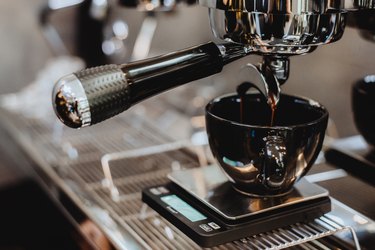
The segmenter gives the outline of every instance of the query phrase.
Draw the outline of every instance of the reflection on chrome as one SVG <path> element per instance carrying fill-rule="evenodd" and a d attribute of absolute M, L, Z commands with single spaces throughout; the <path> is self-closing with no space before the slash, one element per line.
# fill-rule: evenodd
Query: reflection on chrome
<path fill-rule="evenodd" d="M 61 121 L 69 126 L 77 128 L 86 126 L 91 123 L 91 116 L 90 109 L 86 93 L 85 92 L 80 81 L 74 74 L 70 74 L 61 78 L 55 86 L 52 94 L 54 109 Z"/>
<path fill-rule="evenodd" d="M 317 0 L 297 0 L 293 1 L 287 0 L 272 0 L 268 1 L 260 0 L 235 0 L 231 1 L 225 0 L 199 0 L 199 3 L 204 6 L 211 8 L 215 8 L 228 11 L 254 12 L 273 13 L 292 13 L 296 14 L 312 12 L 310 13 L 323 13 L 328 12 L 334 10 L 343 10 L 345 6 L 345 0 Z M 365 2 L 363 1 L 356 1 L 359 2 Z"/>
<path fill-rule="evenodd" d="M 210 24 L 214 35 L 218 38 L 249 46 L 254 51 L 264 54 L 290 55 L 303 54 L 313 51 L 315 46 L 334 42 L 340 39 L 343 35 L 346 21 L 346 12 L 334 12 L 319 14 L 313 13 L 291 14 L 273 14 L 258 12 L 240 12 L 226 11 L 218 9 L 209 9 Z"/>

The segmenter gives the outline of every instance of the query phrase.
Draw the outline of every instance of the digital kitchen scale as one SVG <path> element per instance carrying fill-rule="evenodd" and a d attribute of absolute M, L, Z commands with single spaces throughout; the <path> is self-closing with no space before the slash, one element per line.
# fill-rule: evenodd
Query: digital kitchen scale
<path fill-rule="evenodd" d="M 211 247 L 229 242 L 296 223 L 308 221 L 321 216 L 331 210 L 331 206 L 328 191 L 302 178 L 295 186 L 292 192 L 280 197 L 271 197 L 255 198 L 244 195 L 234 190 L 227 178 L 215 164 L 211 166 L 175 171 L 168 176 L 171 181 L 169 183 L 144 189 L 142 193 L 142 200 L 198 244 L 204 247 Z"/>

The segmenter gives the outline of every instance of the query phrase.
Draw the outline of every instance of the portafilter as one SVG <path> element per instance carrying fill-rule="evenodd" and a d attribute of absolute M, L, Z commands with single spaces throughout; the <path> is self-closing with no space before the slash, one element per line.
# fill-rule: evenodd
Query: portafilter
<path fill-rule="evenodd" d="M 338 40 L 342 37 L 346 21 L 345 1 L 313 0 L 304 1 L 276 0 L 271 1 L 249 0 L 220 1 L 214 0 L 200 0 L 198 3 L 209 8 L 210 25 L 214 35 L 223 42 L 218 44 L 211 42 L 153 58 L 119 65 L 107 65 L 86 69 L 63 77 L 56 84 L 53 91 L 53 104 L 56 114 L 63 123 L 74 128 L 85 127 L 102 121 L 120 113 L 135 104 L 145 99 L 177 86 L 221 72 L 224 65 L 250 54 L 259 54 L 264 56 L 263 62 L 253 67 L 260 75 L 264 85 L 260 87 L 264 95 L 268 96 L 268 84 L 280 85 L 287 80 L 289 72 L 289 56 L 305 54 L 314 50 L 318 45 L 327 44 Z"/>

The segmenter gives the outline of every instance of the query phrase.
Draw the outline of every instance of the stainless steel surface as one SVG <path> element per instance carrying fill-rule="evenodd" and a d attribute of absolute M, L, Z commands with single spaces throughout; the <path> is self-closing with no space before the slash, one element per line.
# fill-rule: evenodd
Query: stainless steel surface
<path fill-rule="evenodd" d="M 87 96 L 80 80 L 76 75 L 72 74 L 62 77 L 56 84 L 53 91 L 52 96 L 53 100 L 52 101 L 53 105 L 57 108 L 54 109 L 58 117 L 61 117 L 61 121 L 73 127 L 83 127 L 87 126 L 91 124 L 91 117 L 90 108 Z"/>
<path fill-rule="evenodd" d="M 361 9 L 374 9 L 375 7 L 375 1 L 371 0 L 353 0 L 353 3 L 354 7 Z"/>
<path fill-rule="evenodd" d="M 121 199 L 121 195 L 114 181 L 111 165 L 113 161 L 130 161 L 136 163 L 145 161 L 147 164 L 145 165 L 152 169 L 159 169 L 160 166 L 155 165 L 155 161 L 158 164 L 165 165 L 168 169 L 168 165 L 172 171 L 174 169 L 179 169 L 182 167 L 181 164 L 186 167 L 191 165 L 185 160 L 191 159 L 184 159 L 179 157 L 179 151 L 189 150 L 189 147 L 192 147 L 191 143 L 187 140 L 183 141 L 180 141 L 168 143 L 161 145 L 152 146 L 139 149 L 116 152 L 106 154 L 101 158 L 101 162 L 103 169 L 103 173 L 105 177 L 103 184 L 110 189 L 112 199 L 117 200 Z M 160 159 L 160 155 L 170 156 L 171 162 L 164 162 Z M 152 162 L 149 160 L 152 156 Z M 198 162 L 199 162 L 199 157 L 197 158 Z"/>
<path fill-rule="evenodd" d="M 238 43 L 249 47 L 256 52 L 262 54 L 288 55 L 298 55 L 308 53 L 314 50 L 316 46 L 331 43 L 338 40 L 342 37 L 344 30 L 346 17 L 346 13 L 342 11 L 325 13 L 320 14 L 307 12 L 303 12 L 299 14 L 287 13 L 283 14 L 256 12 L 236 12 L 210 8 L 209 13 L 210 23 L 214 36 L 220 39 Z"/>
<path fill-rule="evenodd" d="M 263 62 L 256 65 L 248 63 L 240 68 L 239 75 L 240 85 L 238 85 L 236 90 L 239 96 L 244 96 L 250 89 L 254 90 L 254 86 L 261 93 L 262 93 L 271 109 L 274 105 L 277 105 L 280 99 L 281 90 L 280 85 L 283 81 L 279 81 L 276 75 L 274 70 L 270 67 L 270 63 Z M 288 67 L 283 67 L 284 70 Z"/>
<path fill-rule="evenodd" d="M 313 13 L 323 13 L 328 12 L 334 10 L 352 10 L 360 8 L 367 9 L 374 8 L 374 1 L 372 0 L 302 0 L 293 1 L 277 0 L 268 1 L 256 0 L 236 0 L 232 1 L 210 0 L 199 0 L 199 3 L 204 6 L 211 8 L 214 8 L 231 11 L 253 12 L 276 13 L 296 13 L 296 14 L 312 12 Z"/>
<path fill-rule="evenodd" d="M 214 8 L 231 11 L 253 12 L 274 13 L 278 13 L 282 14 L 289 13 L 293 13 L 297 14 L 310 12 L 317 13 L 323 13 L 328 12 L 332 10 L 338 10 L 340 11 L 344 9 L 345 1 L 341 0 L 299 0 L 295 1 L 275 0 L 270 1 L 256 0 L 249 0 L 251 1 L 243 0 L 226 1 L 214 0 L 199 0 L 199 3 L 204 6 L 211 8 Z"/>
<path fill-rule="evenodd" d="M 290 60 L 286 57 L 280 57 L 264 56 L 263 58 L 263 62 L 262 62 L 265 66 L 270 68 L 273 73 L 275 77 L 279 82 L 279 84 L 284 84 L 289 77 Z"/>
<path fill-rule="evenodd" d="M 233 189 L 227 178 L 217 165 L 213 165 L 205 167 L 170 172 L 168 176 L 170 180 L 177 184 L 193 196 L 224 217 L 230 220 L 235 220 L 258 214 L 301 202 L 323 197 L 328 197 L 328 191 L 315 184 L 310 183 L 303 178 L 295 186 L 293 191 L 285 196 L 281 197 L 266 198 L 262 197 L 258 198 L 250 197 L 240 194 Z"/>
<path fill-rule="evenodd" d="M 293 55 L 304 54 L 313 51 L 317 46 L 334 42 L 340 39 L 343 35 L 344 29 L 346 22 L 346 12 L 349 10 L 366 10 L 375 8 L 374 1 L 323 0 L 317 1 L 310 0 L 288 1 L 281 0 L 267 1 L 256 0 L 252 1 L 238 0 L 230 1 L 208 0 L 199 0 L 200 4 L 209 8 L 210 25 L 213 32 L 214 36 L 222 40 L 227 40 L 250 47 L 255 51 L 262 54 Z"/>
<path fill-rule="evenodd" d="M 91 125 L 113 116 L 129 108 L 129 98 L 128 80 L 118 65 L 105 65 L 80 71 L 62 78 L 58 81 L 54 88 L 52 96 L 52 100 L 56 114 L 62 122 L 68 126 L 75 128 L 83 127 Z"/>
<path fill-rule="evenodd" d="M 36 162 L 43 172 L 47 174 L 99 227 L 117 249 L 201 249 L 197 245 L 157 214 L 142 203 L 140 192 L 142 188 L 167 182 L 166 176 L 171 170 L 171 164 L 177 160 L 182 168 L 191 168 L 199 165 L 197 157 L 185 150 L 179 150 L 155 155 L 151 157 L 129 158 L 111 162 L 111 169 L 114 182 L 119 190 L 120 196 L 117 201 L 112 198 L 109 190 L 102 182 L 104 177 L 100 161 L 100 157 L 108 153 L 170 143 L 171 139 L 167 137 L 149 121 L 133 113 L 128 113 L 125 118 L 120 116 L 100 125 L 80 131 L 62 128 L 63 136 L 53 139 L 55 129 L 54 124 L 49 124 L 19 116 L 0 110 L 3 124 L 26 151 Z M 353 240 L 347 228 L 343 224 L 353 227 L 357 230 L 370 229 L 374 222 L 347 208 L 333 199 L 333 211 L 326 216 L 306 224 L 298 224 L 258 235 L 250 236 L 240 240 L 213 248 L 214 249 L 280 249 L 290 247 L 294 245 L 302 249 L 326 249 L 325 244 L 316 239 L 341 232 L 338 236 L 352 245 Z M 352 219 L 354 215 L 362 219 L 360 224 Z M 27 129 L 28 133 L 20 132 Z M 346 223 L 340 223 L 343 218 Z"/>

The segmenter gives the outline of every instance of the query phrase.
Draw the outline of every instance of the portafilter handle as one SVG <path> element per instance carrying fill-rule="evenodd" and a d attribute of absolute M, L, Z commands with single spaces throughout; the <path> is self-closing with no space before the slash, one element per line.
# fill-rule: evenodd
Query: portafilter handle
<path fill-rule="evenodd" d="M 106 65 L 87 69 L 62 77 L 56 84 L 53 91 L 53 104 L 55 112 L 59 119 L 66 125 L 73 128 L 78 128 L 92 125 L 98 123 L 116 115 L 126 110 L 133 105 L 145 99 L 177 86 L 221 72 L 224 65 L 244 56 L 251 52 L 243 46 L 232 44 L 225 44 L 217 45 L 212 42 L 208 43 L 154 58 L 120 65 Z"/>

